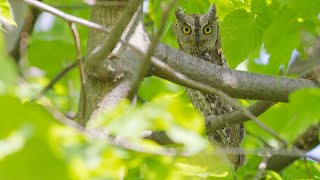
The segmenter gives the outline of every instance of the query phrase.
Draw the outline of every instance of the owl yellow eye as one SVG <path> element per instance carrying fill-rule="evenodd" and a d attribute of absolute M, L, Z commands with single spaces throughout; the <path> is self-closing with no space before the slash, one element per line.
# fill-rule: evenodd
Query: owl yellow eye
<path fill-rule="evenodd" d="M 204 34 L 210 34 L 212 31 L 212 27 L 210 26 L 206 26 L 206 28 L 205 26 L 203 30 Z"/>
<path fill-rule="evenodd" d="M 182 27 L 182 29 L 183 33 L 188 34 L 192 33 L 191 32 L 191 28 L 186 26 L 184 27 Z"/>

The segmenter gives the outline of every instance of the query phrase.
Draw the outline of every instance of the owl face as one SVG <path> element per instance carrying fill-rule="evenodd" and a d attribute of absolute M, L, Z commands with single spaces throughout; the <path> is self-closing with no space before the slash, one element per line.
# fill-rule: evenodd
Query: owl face
<path fill-rule="evenodd" d="M 209 9 L 208 14 L 195 14 L 185 15 L 181 9 L 182 8 L 178 8 L 175 14 L 176 18 L 175 31 L 179 45 L 182 50 L 191 54 L 202 52 L 215 47 L 215 45 L 217 38 L 218 29 L 217 25 L 216 10 L 213 4 Z"/>

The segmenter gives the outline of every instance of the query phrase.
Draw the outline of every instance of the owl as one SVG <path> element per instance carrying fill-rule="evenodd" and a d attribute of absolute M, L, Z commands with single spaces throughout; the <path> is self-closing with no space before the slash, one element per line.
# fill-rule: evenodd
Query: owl
<path fill-rule="evenodd" d="M 179 6 L 175 14 L 176 17 L 175 32 L 179 49 L 193 56 L 197 57 L 214 64 L 226 67 L 228 67 L 227 61 L 223 55 L 221 48 L 219 28 L 215 5 L 211 5 L 207 14 L 194 14 L 186 15 Z M 245 132 L 243 124 L 237 124 L 212 132 L 206 131 L 209 141 L 223 150 L 228 149 L 227 157 L 236 171 L 245 161 L 245 157 L 241 150 L 240 146 Z M 190 88 L 186 88 L 186 91 L 193 105 L 204 117 L 208 117 L 210 115 L 219 115 L 230 112 L 235 110 L 235 109 L 218 96 L 211 94 L 207 94 Z"/>

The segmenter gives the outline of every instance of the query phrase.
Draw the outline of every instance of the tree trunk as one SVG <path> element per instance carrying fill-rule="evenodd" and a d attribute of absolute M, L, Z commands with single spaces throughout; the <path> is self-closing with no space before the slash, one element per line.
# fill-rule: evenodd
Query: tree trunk
<path fill-rule="evenodd" d="M 136 82 L 144 65 L 144 64 L 139 53 L 132 51 L 128 51 L 128 47 L 118 45 L 107 58 L 97 65 L 97 67 L 102 67 L 105 72 L 84 67 L 85 73 L 85 84 L 81 91 L 78 115 L 78 122 L 85 126 L 90 119 L 90 124 L 101 112 L 113 108 L 121 101 L 127 98 L 131 100 L 134 96 L 137 89 L 138 83 Z M 107 27 L 113 27 L 119 20 L 125 7 L 122 3 L 110 5 L 102 0 L 98 0 L 93 8 L 92 8 L 90 20 Z M 142 9 L 140 9 L 134 16 L 122 36 L 123 39 L 142 48 L 146 51 L 149 44 L 148 37 L 143 28 L 142 19 Z M 92 52 L 98 49 L 100 45 L 104 43 L 108 38 L 108 34 L 102 32 L 97 30 L 91 29 L 89 33 L 87 48 L 87 56 Z M 122 0 L 118 2 L 127 2 L 129 1 Z"/>

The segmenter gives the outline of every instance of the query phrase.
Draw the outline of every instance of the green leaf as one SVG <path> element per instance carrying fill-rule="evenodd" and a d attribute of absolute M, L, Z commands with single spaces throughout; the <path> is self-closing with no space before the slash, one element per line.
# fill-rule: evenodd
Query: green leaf
<path fill-rule="evenodd" d="M 67 168 L 67 164 L 53 153 L 48 141 L 48 135 L 50 127 L 56 122 L 52 120 L 52 116 L 39 105 L 27 103 L 24 104 L 15 98 L 8 96 L 0 96 L 0 111 L 1 117 L 0 136 L 2 143 L 0 143 L 1 151 L 3 147 L 7 147 L 6 156 L 0 160 L 0 179 L 5 179 L 9 180 L 18 179 L 70 179 Z"/>
<path fill-rule="evenodd" d="M 212 148 L 202 152 L 192 156 L 183 158 L 178 158 L 175 163 L 176 168 L 181 175 L 185 176 L 184 179 L 189 179 L 193 178 L 198 179 L 202 178 L 213 179 L 232 179 L 232 171 L 229 165 L 224 158 L 225 158 L 225 155 L 218 151 L 216 151 L 212 152 Z"/>
<path fill-rule="evenodd" d="M 3 58 L 1 59 L 0 60 L 0 83 L 10 84 L 14 84 L 16 81 L 18 77 L 17 69 L 16 65 L 12 59 L 10 58 Z"/>
<path fill-rule="evenodd" d="M 283 177 L 282 179 L 281 175 L 274 171 L 268 170 L 267 170 L 265 175 L 264 175 L 263 179 L 270 180 L 283 180 Z"/>
<path fill-rule="evenodd" d="M 257 47 L 260 47 L 261 41 L 261 36 L 256 26 L 254 21 L 254 17 L 249 13 L 242 9 L 240 9 L 232 12 L 226 16 L 221 24 L 221 37 L 222 47 L 225 55 L 228 61 L 228 64 L 233 68 L 234 68 L 247 58 Z"/>
<path fill-rule="evenodd" d="M 205 147 L 207 147 L 207 142 L 204 138 L 199 135 L 195 133 L 182 128 L 177 126 L 171 126 L 167 131 L 168 136 L 175 142 L 179 143 L 184 144 L 189 153 L 198 153 L 203 150 L 204 150 Z"/>
<path fill-rule="evenodd" d="M 293 162 L 293 163 L 282 171 L 283 178 L 286 179 L 306 179 L 306 168 L 308 168 L 309 173 L 310 171 L 311 177 L 308 179 L 319 179 L 319 177 L 318 175 L 320 171 L 320 164 L 317 162 L 315 162 L 308 160 L 306 162 L 302 159 L 300 159 Z"/>
<path fill-rule="evenodd" d="M 34 40 L 29 44 L 30 46 L 29 52 L 28 54 L 28 58 L 32 66 L 35 66 L 43 70 L 47 73 L 49 77 L 52 77 L 62 70 L 64 66 L 65 65 L 75 61 L 76 56 L 75 49 L 74 45 L 63 40 Z"/>
<path fill-rule="evenodd" d="M 303 89 L 292 93 L 289 97 L 289 103 L 287 104 L 282 103 L 276 105 L 269 110 L 258 118 L 274 130 L 279 133 L 281 137 L 285 138 L 288 142 L 292 142 L 295 138 L 302 134 L 309 126 L 317 122 L 320 118 L 320 111 L 319 113 L 320 104 L 317 102 L 320 102 L 320 89 Z M 253 129 L 249 131 L 257 135 L 266 136 L 266 134 Z"/>
<path fill-rule="evenodd" d="M 0 0 L 0 19 L 3 19 L 8 23 L 14 26 L 16 26 L 16 22 L 14 20 L 11 13 L 11 9 L 10 5 L 7 0 Z"/>
<path fill-rule="evenodd" d="M 270 55 L 271 55 L 269 60 L 268 71 L 264 73 L 278 74 L 280 66 L 283 65 L 288 68 L 288 63 L 290 60 L 291 55 L 294 49 L 297 48 L 300 42 L 299 25 L 297 21 L 297 15 L 293 12 L 288 9 L 283 9 L 283 11 L 278 14 L 277 18 L 274 19 L 272 23 L 266 31 L 263 38 L 265 47 Z"/>
<path fill-rule="evenodd" d="M 304 1 L 298 0 L 289 0 L 288 3 L 288 8 L 289 8 L 296 12 L 299 18 L 302 18 L 302 20 L 309 20 L 314 22 L 318 21 L 318 15 L 320 12 L 320 1 L 318 0 L 302 0 Z"/>

